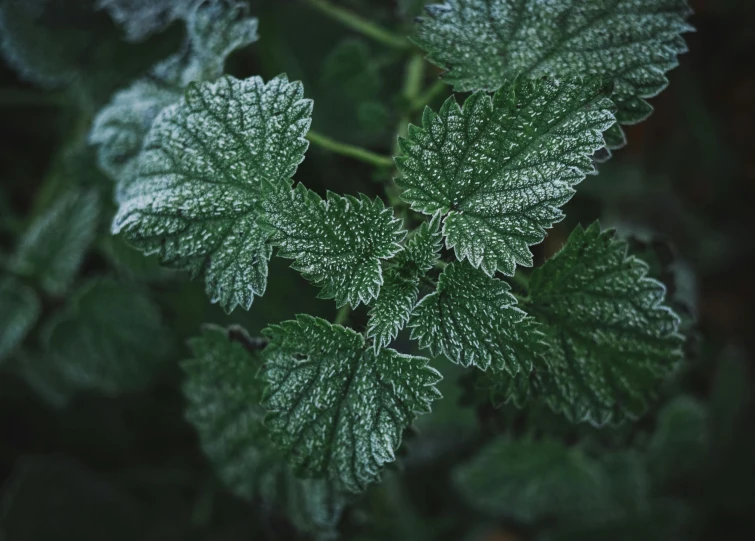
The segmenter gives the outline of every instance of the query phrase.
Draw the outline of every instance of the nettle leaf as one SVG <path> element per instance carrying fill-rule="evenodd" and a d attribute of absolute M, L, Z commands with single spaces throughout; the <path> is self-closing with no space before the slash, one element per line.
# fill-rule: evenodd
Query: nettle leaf
<path fill-rule="evenodd" d="M 51 207 L 35 220 L 21 238 L 10 263 L 12 270 L 21 275 L 34 277 L 45 291 L 53 295 L 62 295 L 71 285 L 85 254 L 95 237 L 100 211 L 100 202 L 96 191 L 70 191 L 55 201 Z"/>
<path fill-rule="evenodd" d="M 569 448 L 560 443 L 548 441 L 512 441 L 501 438 L 488 445 L 470 461 L 456 469 L 453 476 L 455 484 L 466 500 L 476 508 L 491 515 L 531 523 L 550 517 L 575 520 L 601 514 L 614 507 L 609 494 L 610 485 L 600 464 L 589 458 L 577 449 Z"/>
<path fill-rule="evenodd" d="M 647 264 L 627 254 L 627 243 L 616 238 L 613 230 L 602 231 L 596 222 L 588 228 L 577 227 L 562 250 L 531 274 L 529 299 L 525 307 L 542 325 L 542 329 L 549 337 L 550 349 L 545 361 L 548 370 L 539 372 L 539 384 L 545 398 L 553 408 L 575 421 L 587 420 L 597 425 L 639 416 L 658 383 L 673 370 L 682 356 L 683 338 L 678 332 L 680 320 L 672 310 L 663 305 L 665 288 L 661 283 L 646 277 Z"/>
<path fill-rule="evenodd" d="M 271 505 L 279 506 L 286 511 L 289 518 L 299 529 L 317 534 L 318 539 L 335 537 L 335 529 L 346 501 L 344 495 L 325 479 L 301 479 L 296 477 L 271 440 L 263 421 L 266 412 L 261 405 L 264 383 L 258 376 L 262 363 L 261 355 L 266 342 L 248 337 L 240 328 L 223 329 L 215 326 L 206 326 L 200 336 L 189 341 L 193 357 L 181 364 L 188 377 L 183 388 L 188 403 L 187 418 L 197 429 L 203 449 L 224 482 L 233 492 L 248 500 L 259 498 Z"/>
<path fill-rule="evenodd" d="M 257 41 L 257 20 L 248 16 L 246 4 L 219 0 L 194 2 L 195 6 L 186 12 L 187 38 L 182 50 L 154 66 L 146 76 L 134 82 L 131 86 L 116 93 L 108 105 L 100 111 L 94 121 L 90 136 L 90 142 L 99 146 L 99 161 L 102 168 L 114 179 L 118 181 L 116 199 L 120 201 L 129 183 L 138 173 L 138 156 L 150 127 L 159 113 L 168 106 L 180 101 L 188 84 L 192 82 L 214 81 L 222 75 L 227 56 L 235 50 Z"/>
<path fill-rule="evenodd" d="M 23 341 L 38 319 L 41 311 L 41 304 L 34 290 L 24 284 L 14 277 L 0 277 L 0 361 L 6 360 Z"/>
<path fill-rule="evenodd" d="M 381 259 L 392 258 L 401 248 L 399 243 L 406 234 L 401 221 L 395 218 L 391 210 L 378 198 L 371 200 L 366 196 L 342 196 L 329 192 L 325 201 L 299 183 L 293 190 L 288 183 L 266 183 L 263 192 L 261 225 L 270 233 L 270 243 L 278 247 L 278 256 L 294 259 L 293 268 L 302 273 L 304 277 L 322 287 L 319 297 L 335 299 L 338 306 L 349 304 L 355 307 L 376 297 L 383 282 Z"/>
<path fill-rule="evenodd" d="M 267 266 L 272 250 L 265 242 L 268 235 L 257 225 L 262 181 L 286 184 L 303 158 L 308 145 L 304 138 L 310 123 L 312 102 L 304 99 L 302 85 L 280 76 L 266 84 L 258 77 L 240 80 L 227 76 L 214 83 L 191 84 L 183 100 L 164 110 L 154 122 L 146 139 L 137 178 L 127 189 L 113 223 L 113 233 L 123 232 L 127 241 L 147 254 L 158 253 L 164 263 L 174 268 L 189 270 L 193 276 L 204 275 L 207 294 L 229 312 L 239 305 L 248 310 L 255 296 L 265 293 L 267 279 Z"/>
<path fill-rule="evenodd" d="M 297 470 L 316 476 L 326 475 L 349 491 L 357 492 L 378 479 L 383 465 L 396 459 L 394 454 L 401 442 L 402 432 L 410 425 L 416 414 L 429 412 L 431 402 L 441 397 L 434 385 L 441 379 L 440 373 L 428 366 L 428 359 L 404 355 L 390 349 L 383 349 L 378 353 L 367 347 L 363 336 L 354 331 L 311 316 L 299 315 L 297 319 L 269 327 L 264 334 L 271 340 L 264 353 L 267 384 L 263 404 L 269 412 L 266 422 L 274 438 Z"/>
<path fill-rule="evenodd" d="M 416 307 L 409 325 L 412 329 L 412 338 L 418 340 L 420 347 L 429 349 L 433 355 L 445 354 L 450 360 L 464 366 L 475 366 L 483 370 L 491 366 L 496 370 L 504 370 L 510 374 L 529 373 L 533 365 L 533 359 L 545 348 L 543 336 L 532 319 L 516 306 L 517 302 L 510 292 L 510 287 L 506 282 L 488 276 L 463 261 L 447 265 L 439 277 L 436 291 L 422 299 Z"/>
<path fill-rule="evenodd" d="M 669 84 L 664 74 L 678 64 L 677 56 L 688 50 L 680 34 L 694 30 L 684 21 L 691 12 L 685 0 L 552 0 L 545 3 L 539 0 L 448 0 L 443 4 L 427 6 L 427 15 L 418 21 L 414 41 L 428 53 L 427 59 L 446 70 L 443 78 L 459 92 L 479 90 L 496 91 L 520 73 L 529 78 L 551 77 L 598 76 L 614 83 L 612 98 L 618 107 L 617 119 L 620 124 L 632 124 L 642 121 L 652 113 L 652 107 L 644 100 L 660 93 Z M 611 129 L 609 147 L 616 148 L 624 144 L 623 131 L 617 126 Z"/>
<path fill-rule="evenodd" d="M 198 3 L 198 0 L 97 0 L 96 5 L 97 9 L 104 9 L 108 11 L 112 18 L 126 30 L 126 39 L 130 41 L 141 41 L 151 34 L 162 31 L 175 21 L 186 16 L 192 5 Z"/>
<path fill-rule="evenodd" d="M 60 395 L 67 396 L 78 390 L 95 390 L 110 395 L 141 389 L 148 385 L 163 366 L 170 349 L 170 342 L 158 308 L 140 290 L 125 284 L 97 278 L 89 282 L 73 295 L 69 304 L 48 323 L 43 332 L 44 358 L 35 360 L 34 365 L 27 367 L 31 378 L 34 372 L 39 372 L 40 378 L 54 382 Z"/>
<path fill-rule="evenodd" d="M 542 242 L 547 228 L 564 218 L 559 208 L 573 196 L 575 184 L 594 171 L 590 155 L 603 146 L 602 132 L 614 122 L 609 94 L 611 87 L 596 80 L 561 82 L 550 80 L 528 81 L 521 79 L 506 85 L 492 97 L 480 92 L 469 97 L 461 109 L 453 97 L 448 99 L 437 114 L 426 107 L 421 128 L 410 126 L 408 138 L 400 140 L 402 155 L 395 160 L 402 175 L 395 180 L 404 191 L 402 196 L 415 210 L 428 214 L 439 212 L 445 215 L 443 231 L 448 248 L 454 248 L 458 260 L 466 259 L 491 277 L 497 270 L 512 276 L 517 265 L 532 266 L 532 256 L 528 246 Z"/>
<path fill-rule="evenodd" d="M 404 248 L 387 267 L 384 271 L 384 283 L 370 310 L 366 336 L 374 339 L 374 347 L 376 351 L 390 343 L 409 320 L 419 295 L 419 284 L 421 277 L 431 269 L 438 260 L 441 248 L 440 215 L 436 214 L 430 222 L 424 222 L 419 228 L 406 242 Z"/>

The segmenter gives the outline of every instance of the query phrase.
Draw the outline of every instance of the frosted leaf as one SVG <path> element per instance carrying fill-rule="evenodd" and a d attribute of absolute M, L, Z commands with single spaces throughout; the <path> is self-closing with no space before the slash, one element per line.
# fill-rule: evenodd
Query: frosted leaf
<path fill-rule="evenodd" d="M 240 328 L 223 329 L 215 326 L 205 326 L 201 335 L 189 341 L 193 357 L 181 364 L 187 376 L 183 389 L 188 402 L 187 418 L 197 429 L 203 450 L 227 487 L 242 498 L 249 500 L 262 499 L 266 504 L 280 507 L 299 529 L 314 533 L 320 538 L 331 538 L 345 503 L 345 496 L 334 488 L 333 484 L 323 479 L 301 479 L 296 477 L 271 440 L 263 421 L 265 411 L 260 404 L 264 383 L 257 376 L 262 365 L 261 354 L 265 341 L 248 337 Z"/>
<path fill-rule="evenodd" d="M 198 0 L 97 0 L 96 5 L 97 9 L 104 9 L 108 11 L 112 18 L 126 30 L 126 39 L 130 41 L 141 41 L 151 34 L 162 31 L 175 21 L 186 16 L 192 4 L 196 4 Z"/>
<path fill-rule="evenodd" d="M 266 183 L 264 188 L 262 226 L 270 232 L 270 243 L 278 247 L 278 256 L 294 259 L 293 268 L 302 273 L 304 277 L 322 287 L 319 297 L 335 299 L 338 306 L 346 305 L 357 306 L 362 302 L 367 303 L 377 295 L 383 280 L 380 260 L 390 258 L 400 250 L 399 243 L 406 234 L 400 223 L 378 197 L 372 200 L 363 195 L 358 198 L 328 193 L 326 201 L 300 184 L 291 189 L 288 183 Z"/>
<path fill-rule="evenodd" d="M 452 361 L 463 366 L 476 366 L 484 371 L 489 367 L 508 372 L 501 378 L 519 373 L 528 374 L 532 368 L 534 358 L 544 350 L 543 338 L 536 325 L 523 311 L 519 309 L 507 283 L 487 275 L 463 262 L 449 264 L 441 273 L 436 291 L 422 299 L 415 309 L 409 324 L 412 329 L 412 338 L 418 340 L 420 347 L 429 349 L 433 355 L 444 354 Z"/>
<path fill-rule="evenodd" d="M 425 358 L 404 355 L 390 349 L 383 349 L 377 354 L 366 346 L 363 336 L 354 331 L 311 316 L 301 315 L 294 320 L 271 326 L 263 333 L 271 340 L 264 352 L 265 376 L 268 382 L 262 405 L 269 411 L 266 421 L 273 437 L 296 469 L 317 476 L 326 475 L 352 493 L 364 490 L 368 484 L 377 480 L 384 465 L 395 460 L 395 453 L 401 442 L 402 432 L 410 425 L 416 414 L 429 412 L 431 402 L 441 397 L 434 385 L 441 379 L 440 373 L 429 367 Z"/>
<path fill-rule="evenodd" d="M 618 106 L 617 120 L 621 124 L 634 124 L 648 117 L 653 109 L 645 100 L 660 93 L 669 84 L 664 73 L 678 65 L 677 56 L 687 50 L 681 34 L 693 29 L 684 21 L 691 12 L 685 0 L 468 0 L 448 0 L 444 3 L 427 7 L 427 16 L 418 20 L 414 41 L 428 53 L 427 59 L 446 70 L 443 78 L 459 92 L 478 90 L 494 91 L 521 73 L 529 78 L 552 77 L 601 77 L 614 83 L 612 98 Z M 621 129 L 616 125 L 608 139 L 609 147 L 615 148 L 624 144 Z"/>
<path fill-rule="evenodd" d="M 1 277 L 0 282 L 0 362 L 8 358 L 23 341 L 38 319 L 41 311 L 40 302 L 34 290 L 13 277 Z"/>
<path fill-rule="evenodd" d="M 46 292 L 52 295 L 62 295 L 70 286 L 78 271 L 85 253 L 95 238 L 101 204 L 95 191 L 71 191 L 59 198 L 51 207 L 35 220 L 21 238 L 10 264 L 16 273 L 34 278 Z"/>
<path fill-rule="evenodd" d="M 198 3 L 186 13 L 188 36 L 182 51 L 155 65 L 146 76 L 134 82 L 131 86 L 116 93 L 108 105 L 101 110 L 95 119 L 90 135 L 90 142 L 99 146 L 99 161 L 101 166 L 110 176 L 118 181 L 116 198 L 119 202 L 138 172 L 137 159 L 143 145 L 144 139 L 157 115 L 166 107 L 180 101 L 185 89 L 191 82 L 214 81 L 222 75 L 225 61 L 228 54 L 257 40 L 257 20 L 248 16 L 245 4 L 220 0 L 212 0 Z"/>
<path fill-rule="evenodd" d="M 388 266 L 384 273 L 384 281 L 379 294 L 371 306 L 366 336 L 374 338 L 374 347 L 376 351 L 388 345 L 406 325 L 417 302 L 420 278 L 432 268 L 437 260 L 441 247 L 440 216 L 436 214 L 430 222 L 424 222 L 405 244 L 404 248 Z"/>
<path fill-rule="evenodd" d="M 528 81 L 520 79 L 506 85 L 492 97 L 480 92 L 469 97 L 461 109 L 452 96 L 437 113 L 425 108 L 421 128 L 410 126 L 408 138 L 400 140 L 402 155 L 395 160 L 402 175 L 395 180 L 404 191 L 402 196 L 415 210 L 429 214 L 440 212 L 445 215 L 443 230 L 448 248 L 454 248 L 458 260 L 468 259 L 471 264 L 492 276 L 497 270 L 512 276 L 517 265 L 532 266 L 532 256 L 527 246 L 543 241 L 546 229 L 563 218 L 559 208 L 572 197 L 575 185 L 593 170 L 591 154 L 603 146 L 602 132 L 614 122 L 611 103 L 607 96 L 611 87 L 596 80 L 560 82 L 550 80 Z"/>
<path fill-rule="evenodd" d="M 131 286 L 107 280 L 98 279 L 88 282 L 72 296 L 70 303 L 47 324 L 43 333 L 45 356 L 29 369 L 39 371 L 47 380 L 55 381 L 60 394 L 69 395 L 78 390 L 96 390 L 108 395 L 141 389 L 150 383 L 161 368 L 169 350 L 167 331 L 163 324 L 159 310 L 141 291 Z"/>
<path fill-rule="evenodd" d="M 511 519 L 526 523 L 533 523 L 544 518 L 587 519 L 595 515 L 600 516 L 613 507 L 609 491 L 610 487 L 609 479 L 600 464 L 586 456 L 579 449 L 570 449 L 560 443 L 548 441 L 512 441 L 500 438 L 487 445 L 475 458 L 454 470 L 453 477 L 455 484 L 465 499 L 477 509 L 494 516 Z"/>
<path fill-rule="evenodd" d="M 312 107 L 311 101 L 302 99 L 303 89 L 300 83 L 291 83 L 282 75 L 265 84 L 259 77 L 240 80 L 227 76 L 214 83 L 191 84 L 181 101 L 163 110 L 151 127 L 140 158 L 138 176 L 125 190 L 120 208 L 113 221 L 113 233 L 123 232 L 127 241 L 147 254 L 158 253 L 162 261 L 173 268 L 189 270 L 194 275 L 204 275 L 207 294 L 229 312 L 239 305 L 246 309 L 250 308 L 254 295 L 264 294 L 271 248 L 266 245 L 267 234 L 257 225 L 262 180 L 286 185 L 302 160 L 308 144 L 304 138 L 309 126 Z"/>
<path fill-rule="evenodd" d="M 673 370 L 681 358 L 683 338 L 678 332 L 680 320 L 672 310 L 663 305 L 665 288 L 661 283 L 646 277 L 648 267 L 643 261 L 627 255 L 627 243 L 616 238 L 613 230 L 602 231 L 596 222 L 588 228 L 577 227 L 562 250 L 531 275 L 529 300 L 524 308 L 541 323 L 551 345 L 545 361 L 548 371 L 541 371 L 534 383 L 554 410 L 562 412 L 574 421 L 586 420 L 596 425 L 637 417 L 643 413 L 659 382 Z"/>

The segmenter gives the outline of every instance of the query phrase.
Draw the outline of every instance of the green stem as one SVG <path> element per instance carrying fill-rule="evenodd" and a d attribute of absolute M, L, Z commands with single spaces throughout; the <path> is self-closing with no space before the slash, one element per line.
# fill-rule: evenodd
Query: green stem
<path fill-rule="evenodd" d="M 417 97 L 410 105 L 410 111 L 415 112 L 422 109 L 427 105 L 434 100 L 434 98 L 443 93 L 448 87 L 446 83 L 440 80 L 439 80 Z"/>
<path fill-rule="evenodd" d="M 388 168 L 394 165 L 393 159 L 389 156 L 382 155 L 363 148 L 339 142 L 317 132 L 311 131 L 305 137 L 313 144 L 335 153 L 353 158 L 378 167 L 384 167 Z"/>
<path fill-rule="evenodd" d="M 347 320 L 351 312 L 351 308 L 349 304 L 346 304 L 340 308 L 337 313 L 334 319 L 334 325 L 343 325 Z"/>
<path fill-rule="evenodd" d="M 409 41 L 404 37 L 394 33 L 348 10 L 336 6 L 325 0 L 306 0 L 311 6 L 355 31 L 360 33 L 390 47 L 400 49 L 407 49 L 412 46 Z"/>
<path fill-rule="evenodd" d="M 416 100 L 421 89 L 422 82 L 424 75 L 425 62 L 423 58 L 420 54 L 415 54 L 409 60 L 406 65 L 404 86 L 402 93 L 402 97 L 405 102 L 410 105 Z M 398 139 L 406 136 L 408 131 L 408 126 L 411 119 L 411 108 L 409 107 L 402 115 L 399 120 L 394 151 L 395 156 L 399 154 Z"/>

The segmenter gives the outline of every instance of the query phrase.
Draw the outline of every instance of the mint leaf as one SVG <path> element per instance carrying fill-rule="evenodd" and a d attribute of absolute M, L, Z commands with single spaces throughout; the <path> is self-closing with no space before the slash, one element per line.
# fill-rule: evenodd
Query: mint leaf
<path fill-rule="evenodd" d="M 0 277 L 0 361 L 6 360 L 23 341 L 28 333 L 38 320 L 41 310 L 40 302 L 34 290 L 25 285 L 17 279 L 10 277 Z"/>
<path fill-rule="evenodd" d="M 428 53 L 427 59 L 446 70 L 443 78 L 459 92 L 478 90 L 496 91 L 520 73 L 529 78 L 551 77 L 598 76 L 614 83 L 612 98 L 618 107 L 617 119 L 620 124 L 635 124 L 651 115 L 652 107 L 644 100 L 660 93 L 669 84 L 664 73 L 678 65 L 677 56 L 688 49 L 680 35 L 693 29 L 684 21 L 691 12 L 685 0 L 602 0 L 587 2 L 580 0 L 554 0 L 544 4 L 536 0 L 448 0 L 444 3 L 427 7 L 427 16 L 418 21 L 414 41 Z M 622 130 L 616 125 L 611 131 L 610 148 L 622 146 L 624 140 Z"/>
<path fill-rule="evenodd" d="M 257 40 L 257 20 L 248 16 L 246 5 L 233 1 L 213 0 L 202 2 L 194 2 L 194 7 L 186 11 L 187 38 L 181 51 L 155 65 L 146 76 L 134 82 L 131 86 L 116 93 L 109 104 L 100 111 L 95 119 L 90 135 L 90 142 L 99 146 L 99 159 L 101 167 L 113 178 L 118 180 L 116 199 L 120 201 L 128 183 L 138 174 L 138 163 L 136 159 L 143 146 L 144 139 L 157 115 L 167 106 L 179 102 L 190 82 L 214 81 L 222 75 L 225 61 L 230 53 Z M 144 6 L 132 4 L 133 8 L 144 8 L 148 13 L 162 7 L 157 5 Z M 115 8 L 112 2 L 107 5 Z"/>
<path fill-rule="evenodd" d="M 377 479 L 384 464 L 395 460 L 395 453 L 401 442 L 402 431 L 410 425 L 416 414 L 429 412 L 431 402 L 441 397 L 435 386 L 441 375 L 428 365 L 428 359 L 404 355 L 390 349 L 382 349 L 378 354 L 366 346 L 363 336 L 354 331 L 311 316 L 299 315 L 297 319 L 268 327 L 263 333 L 271 340 L 264 353 L 266 377 L 268 384 L 262 403 L 269 412 L 266 422 L 274 438 L 296 469 L 317 476 L 325 475 L 349 491 L 358 492 Z"/>
<path fill-rule="evenodd" d="M 265 183 L 262 205 L 264 212 L 261 222 L 270 235 L 270 243 L 278 247 L 278 256 L 294 259 L 293 268 L 302 273 L 304 277 L 322 287 L 319 297 L 335 299 L 338 306 L 346 305 L 357 306 L 362 302 L 367 303 L 377 295 L 383 280 L 380 260 L 390 258 L 400 250 L 399 243 L 406 234 L 401 223 L 379 198 L 342 196 L 329 192 L 326 201 L 300 184 L 291 189 L 288 183 Z"/>
<path fill-rule="evenodd" d="M 12 269 L 18 274 L 34 277 L 45 291 L 53 295 L 62 295 L 70 286 L 78 271 L 85 253 L 92 242 L 96 233 L 100 209 L 100 201 L 95 191 L 70 191 L 61 196 L 53 205 L 34 221 L 21 238 L 10 263 Z"/>
<path fill-rule="evenodd" d="M 257 376 L 262 366 L 261 353 L 265 345 L 263 341 L 251 339 L 239 328 L 225 329 L 207 325 L 200 336 L 189 341 L 193 358 L 181 363 L 187 377 L 183 390 L 188 402 L 187 419 L 197 428 L 204 451 L 228 488 L 238 495 L 248 500 L 259 498 L 271 505 L 279 506 L 286 511 L 289 518 L 299 529 L 316 534 L 318 538 L 334 537 L 335 529 L 345 503 L 344 495 L 335 489 L 331 483 L 323 479 L 298 479 L 273 444 L 263 423 L 265 411 L 260 404 L 264 384 Z"/>
<path fill-rule="evenodd" d="M 271 248 L 265 244 L 267 235 L 257 224 L 262 180 L 286 184 L 303 158 L 308 142 L 303 138 L 309 126 L 312 104 L 303 98 L 302 84 L 289 82 L 282 75 L 265 84 L 258 76 L 241 81 L 228 76 L 214 83 L 191 84 L 181 102 L 165 109 L 155 121 L 145 142 L 138 176 L 127 189 L 113 223 L 113 233 L 124 233 L 126 240 L 147 254 L 158 253 L 164 263 L 174 268 L 189 270 L 193 276 L 204 274 L 207 294 L 229 312 L 239 305 L 248 310 L 255 296 L 264 293 Z"/>
<path fill-rule="evenodd" d="M 163 325 L 158 308 L 138 289 L 108 280 L 98 279 L 89 282 L 73 295 L 69 304 L 48 323 L 43 332 L 43 340 L 46 356 L 28 367 L 29 373 L 40 372 L 42 379 L 55 382 L 61 394 L 68 395 L 83 389 L 96 390 L 108 395 L 141 389 L 151 382 L 154 376 L 162 366 L 169 349 L 167 330 Z"/>
<path fill-rule="evenodd" d="M 445 215 L 443 231 L 448 248 L 454 248 L 458 260 L 468 259 L 471 264 L 492 276 L 497 270 L 512 276 L 517 264 L 531 267 L 533 258 L 527 246 L 543 241 L 546 229 L 563 218 L 559 208 L 572 197 L 575 185 L 593 170 L 591 155 L 604 144 L 601 133 L 614 122 L 611 103 L 607 97 L 611 87 L 596 80 L 561 82 L 546 80 L 531 82 L 521 79 L 503 87 L 492 97 L 480 92 L 472 94 L 461 109 L 453 97 L 446 101 L 437 115 L 426 107 L 420 129 L 411 125 L 407 139 L 400 140 L 402 155 L 395 160 L 402 175 L 395 181 L 404 191 L 402 196 L 415 210 L 428 214 L 439 212 Z"/>
<path fill-rule="evenodd" d="M 151 34 L 162 31 L 175 21 L 185 16 L 192 4 L 196 4 L 199 0 L 97 0 L 96 5 L 97 9 L 104 9 L 108 11 L 112 18 L 126 30 L 126 39 L 130 41 L 141 41 Z"/>
<path fill-rule="evenodd" d="M 604 513 L 612 507 L 607 477 L 600 465 L 576 449 L 571 449 L 557 442 L 545 441 L 511 441 L 499 438 L 486 446 L 477 456 L 454 471 L 453 477 L 455 484 L 467 501 L 479 510 L 492 515 L 530 523 L 550 517 L 576 520 Z"/>
<path fill-rule="evenodd" d="M 598 426 L 612 420 L 618 422 L 626 418 L 635 418 L 642 413 L 657 384 L 674 369 L 682 354 L 683 337 L 678 333 L 679 317 L 663 304 L 666 289 L 661 283 L 646 277 L 647 263 L 628 255 L 626 242 L 616 239 L 614 230 L 601 231 L 596 222 L 587 229 L 577 226 L 560 252 L 531 274 L 530 297 L 525 307 L 541 324 L 550 344 L 549 355 L 543 359 L 548 369 L 539 372 L 538 386 L 551 406 L 575 421 L 587 420 Z"/>
<path fill-rule="evenodd" d="M 433 267 L 438 258 L 441 247 L 440 216 L 436 214 L 430 222 L 424 222 L 406 243 L 404 248 L 384 272 L 384 281 L 379 294 L 370 311 L 366 337 L 374 338 L 374 346 L 376 351 L 388 345 L 406 325 L 417 302 L 420 278 Z"/>
<path fill-rule="evenodd" d="M 512 375 L 521 372 L 528 374 L 532 368 L 533 358 L 544 349 L 543 338 L 532 319 L 516 306 L 517 302 L 511 294 L 509 285 L 501 280 L 489 277 L 465 262 L 450 263 L 440 275 L 436 291 L 422 299 L 415 309 L 409 325 L 413 328 L 412 338 L 418 340 L 420 347 L 429 349 L 433 355 L 445 354 L 450 360 L 464 366 L 475 366 L 483 370 L 491 366 L 497 370 L 504 370 Z"/>

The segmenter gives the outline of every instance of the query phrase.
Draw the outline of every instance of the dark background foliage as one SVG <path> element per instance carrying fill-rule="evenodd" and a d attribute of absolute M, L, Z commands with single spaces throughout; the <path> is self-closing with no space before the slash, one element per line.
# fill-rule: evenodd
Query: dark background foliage
<path fill-rule="evenodd" d="M 566 218 L 535 251 L 537 263 L 560 248 L 575 223 L 589 224 L 597 218 L 628 236 L 635 252 L 651 262 L 654 276 L 668 284 L 675 307 L 685 314 L 690 335 L 686 365 L 664 392 L 665 399 L 686 394 L 701 402 L 709 413 L 705 449 L 685 477 L 662 485 L 656 495 L 666 503 L 649 522 L 624 523 L 611 532 L 567 535 L 557 539 L 667 539 L 663 526 L 674 516 L 682 539 L 755 540 L 755 331 L 755 203 L 755 71 L 751 60 L 755 57 L 755 3 L 735 0 L 693 0 L 695 33 L 686 36 L 691 50 L 670 74 L 671 87 L 650 102 L 657 110 L 649 120 L 627 130 L 629 144 L 581 185 L 566 209 Z M 155 382 L 143 391 L 109 397 L 93 392 L 78 392 L 65 408 L 56 407 L 15 370 L 26 353 L 35 351 L 35 334 L 0 375 L 0 482 L 3 486 L 0 526 L 8 541 L 47 539 L 124 539 L 181 540 L 291 539 L 297 534 L 278 510 L 240 500 L 225 490 L 200 450 L 194 430 L 184 419 L 179 360 L 189 356 L 185 344 L 205 322 L 242 324 L 253 334 L 300 312 L 332 318 L 335 309 L 281 259 L 273 259 L 267 293 L 246 312 L 237 309 L 230 317 L 208 302 L 200 282 L 181 274 L 164 276 L 153 262 L 134 256 L 113 259 L 113 250 L 130 253 L 108 234 L 108 223 L 114 208 L 107 204 L 94 246 L 87 252 L 77 285 L 93 277 L 109 277 L 141 287 L 158 306 L 169 336 L 171 361 L 161 364 Z M 345 514 L 340 525 L 346 539 L 445 539 L 522 540 L 551 526 L 524 527 L 514 521 L 492 519 L 472 511 L 450 482 L 451 469 L 497 433 L 546 435 L 571 443 L 593 438 L 604 448 L 633 446 L 654 430 L 662 400 L 632 428 L 597 433 L 531 411 L 495 410 L 475 396 L 472 380 L 442 360 L 444 401 L 410 434 L 397 467 Z M 78 54 L 80 85 L 45 90 L 25 82 L 10 66 L 0 65 L 0 255 L 12 253 L 20 232 L 70 185 L 86 186 L 110 202 L 112 183 L 99 171 L 84 138 L 93 114 L 115 90 L 177 47 L 182 31 L 178 24 L 138 46 L 120 42 L 118 27 L 102 12 L 78 36 L 86 46 Z M 313 128 L 334 138 L 390 154 L 402 104 L 399 96 L 404 67 L 393 52 L 354 34 L 295 0 L 258 0 L 251 7 L 260 22 L 260 41 L 231 57 L 227 71 L 239 77 L 259 74 L 267 79 L 283 71 L 303 82 L 307 95 L 315 100 Z M 295 177 L 317 192 L 380 194 L 381 186 L 368 166 L 312 147 Z M 422 1 L 346 0 L 341 3 L 405 34 Z M 42 321 L 62 309 L 66 296 L 46 296 Z M 366 320 L 363 308 L 352 315 L 351 324 L 360 329 Z M 674 456 L 680 460 L 691 452 L 681 447 Z"/>

